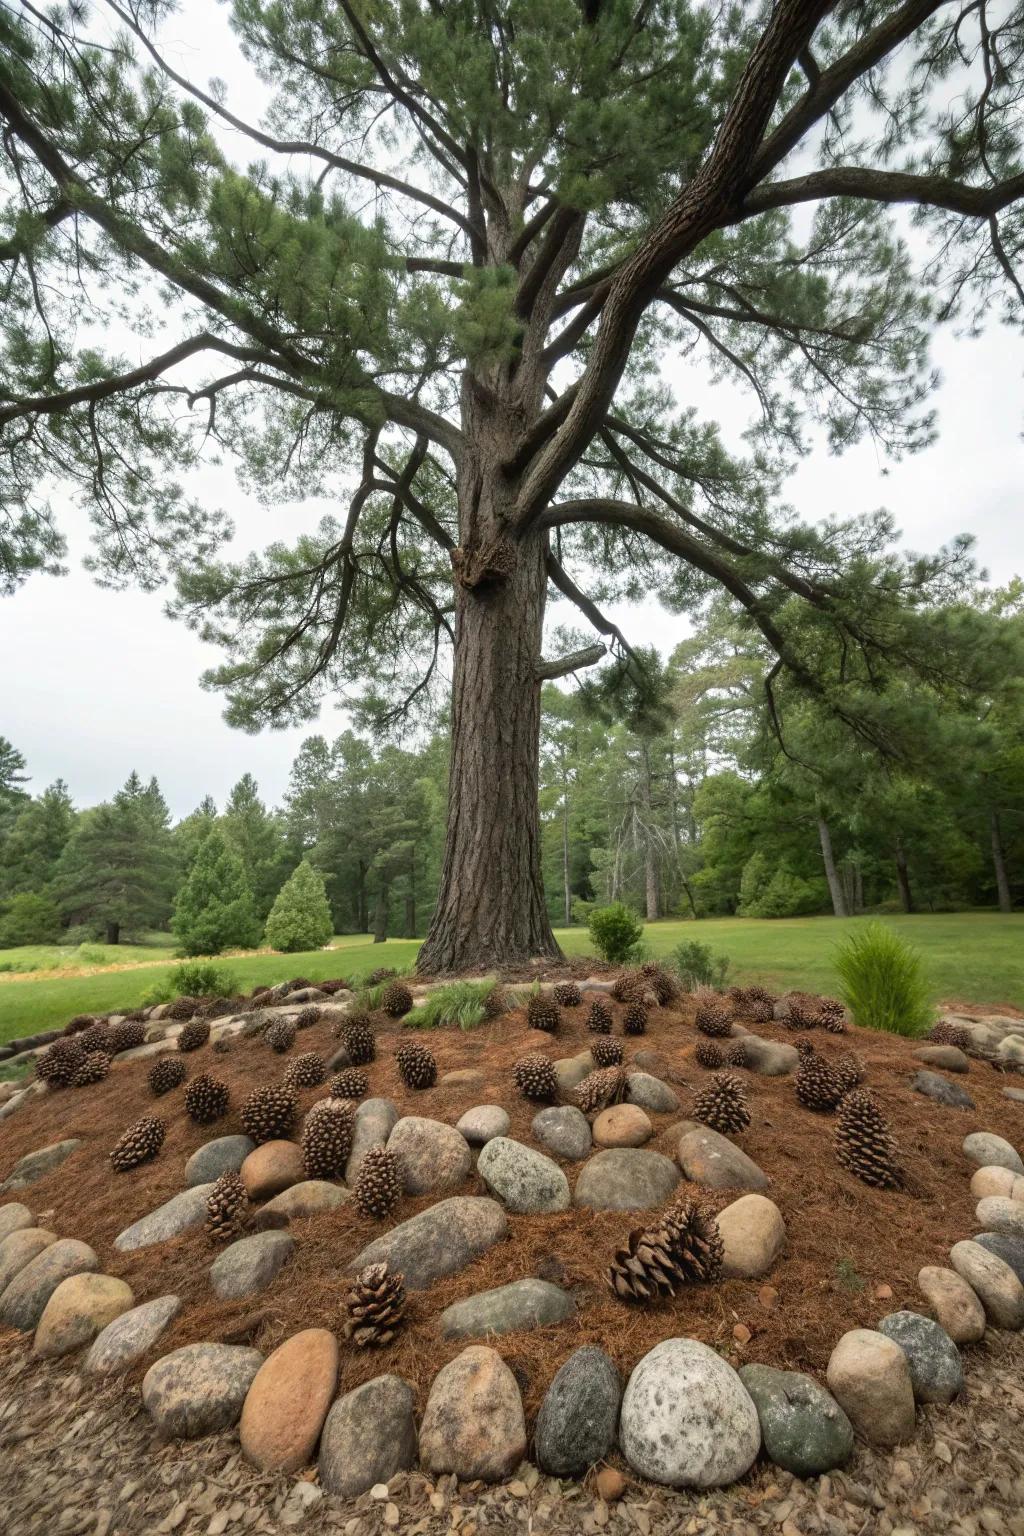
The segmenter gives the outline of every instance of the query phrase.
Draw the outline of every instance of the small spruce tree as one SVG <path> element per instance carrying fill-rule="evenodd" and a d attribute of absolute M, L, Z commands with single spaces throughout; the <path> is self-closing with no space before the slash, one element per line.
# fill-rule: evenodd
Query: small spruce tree
<path fill-rule="evenodd" d="M 260 928 L 253 900 L 240 858 L 228 846 L 219 828 L 213 828 L 201 844 L 190 872 L 177 896 L 172 927 L 185 954 L 216 954 L 225 949 L 254 947 L 259 942 Z"/>
<path fill-rule="evenodd" d="M 323 880 L 307 860 L 303 860 L 278 892 L 267 920 L 265 935 L 266 941 L 273 949 L 286 952 L 304 951 L 320 947 L 329 940 L 333 932 L 333 922 Z"/>

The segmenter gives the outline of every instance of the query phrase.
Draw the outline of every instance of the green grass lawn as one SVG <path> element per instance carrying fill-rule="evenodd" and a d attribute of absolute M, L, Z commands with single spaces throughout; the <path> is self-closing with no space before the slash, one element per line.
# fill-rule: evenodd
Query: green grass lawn
<path fill-rule="evenodd" d="M 794 987 L 828 993 L 836 988 L 832 951 L 841 935 L 864 920 L 814 918 L 771 921 L 735 918 L 695 922 L 665 921 L 647 926 L 644 940 L 655 956 L 666 956 L 682 941 L 700 940 L 731 960 L 729 981 L 759 982 L 781 991 Z M 894 917 L 883 919 L 921 950 L 936 1000 L 1010 1004 L 1024 1008 L 1024 917 L 979 912 L 936 916 Z M 166 981 L 173 967 L 159 942 L 136 947 L 119 946 L 109 951 L 115 963 L 135 968 L 72 976 L 55 971 L 17 980 L 0 980 L 0 1041 L 61 1026 L 76 1013 L 135 1008 L 152 985 Z M 256 954 L 225 958 L 221 963 L 234 974 L 241 991 L 302 974 L 314 981 L 338 975 L 359 976 L 382 964 L 402 969 L 414 961 L 419 941 L 391 940 L 377 946 L 361 934 L 338 938 L 332 949 L 294 955 Z M 583 928 L 558 931 L 564 950 L 575 955 L 590 952 L 589 936 Z M 23 954 L 24 950 L 0 952 L 0 961 Z"/>

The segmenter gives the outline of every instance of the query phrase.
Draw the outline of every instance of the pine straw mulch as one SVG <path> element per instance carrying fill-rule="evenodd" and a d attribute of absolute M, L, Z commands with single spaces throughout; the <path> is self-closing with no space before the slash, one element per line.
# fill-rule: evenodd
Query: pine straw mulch
<path fill-rule="evenodd" d="M 915 1277 L 923 1264 L 946 1264 L 950 1246 L 976 1228 L 963 1137 L 981 1127 L 1022 1142 L 1024 1106 L 1002 1096 L 1006 1078 L 982 1061 L 958 1077 L 978 1104 L 973 1112 L 942 1107 L 911 1090 L 914 1042 L 851 1029 L 841 1038 L 818 1032 L 814 1041 L 826 1058 L 854 1048 L 867 1065 L 868 1083 L 890 1118 L 903 1150 L 907 1184 L 899 1191 L 874 1191 L 838 1167 L 830 1148 L 834 1118 L 805 1111 L 795 1099 L 792 1079 L 744 1073 L 753 1124 L 735 1140 L 765 1169 L 788 1230 L 788 1249 L 765 1280 L 697 1288 L 648 1310 L 625 1307 L 610 1297 L 601 1277 L 613 1250 L 646 1215 L 574 1209 L 554 1216 L 509 1216 L 509 1237 L 457 1276 L 410 1296 L 406 1326 L 385 1350 L 344 1346 L 339 1392 L 388 1370 L 413 1383 L 421 1410 L 436 1371 L 467 1342 L 441 1339 L 436 1318 L 454 1300 L 533 1274 L 568 1286 L 578 1301 L 576 1316 L 562 1324 L 499 1338 L 496 1345 L 517 1374 L 531 1418 L 557 1368 L 574 1349 L 592 1342 L 605 1347 L 625 1374 L 658 1341 L 673 1334 L 696 1337 L 721 1350 L 734 1364 L 756 1361 L 821 1374 L 838 1336 L 898 1308 L 921 1306 Z M 135 1381 L 156 1356 L 198 1339 L 250 1340 L 266 1352 L 300 1328 L 325 1325 L 340 1332 L 347 1265 L 382 1228 L 348 1206 L 292 1224 L 296 1253 L 267 1292 L 246 1302 L 218 1302 L 206 1274 L 214 1254 L 200 1231 L 133 1253 L 117 1253 L 115 1234 L 181 1190 L 184 1160 L 208 1139 L 240 1130 L 236 1109 L 251 1088 L 280 1080 L 288 1061 L 258 1040 L 238 1041 L 226 1055 L 205 1047 L 187 1057 L 190 1078 L 207 1069 L 231 1085 L 233 1111 L 212 1127 L 195 1126 L 184 1113 L 181 1088 L 155 1101 L 145 1082 L 153 1060 L 117 1062 L 101 1085 L 40 1096 L 0 1126 L 0 1175 L 26 1153 L 63 1137 L 80 1137 L 84 1144 L 55 1172 L 23 1193 L 38 1223 L 93 1244 L 105 1271 L 126 1279 L 139 1302 L 172 1291 L 182 1295 L 185 1308 L 133 1374 Z M 371 1095 L 391 1098 L 402 1112 L 453 1122 L 475 1103 L 500 1102 L 511 1114 L 513 1136 L 535 1146 L 530 1123 L 538 1108 L 517 1097 L 511 1066 L 528 1049 L 565 1057 L 588 1047 L 586 996 L 581 1007 L 563 1011 L 564 1027 L 555 1039 L 528 1029 L 521 1011 L 467 1033 L 448 1028 L 425 1036 L 442 1074 L 456 1068 L 478 1070 L 482 1081 L 412 1092 L 402 1085 L 393 1058 L 402 1025 L 378 1018 L 378 1060 L 368 1068 Z M 657 1133 L 648 1146 L 673 1156 L 694 1089 L 709 1077 L 693 1060 L 692 1002 L 652 1011 L 646 1037 L 625 1040 L 627 1065 L 641 1052 L 657 1054 L 644 1065 L 675 1085 L 682 1102 L 677 1114 L 651 1116 Z M 156 1113 L 168 1120 L 168 1136 L 156 1161 L 125 1175 L 112 1174 L 107 1155 L 123 1128 L 141 1115 Z M 296 1050 L 335 1050 L 331 1024 L 323 1021 L 299 1034 Z M 391 1223 L 405 1219 L 443 1196 L 404 1198 Z M 793 1040 L 777 1022 L 756 1030 L 769 1038 Z M 300 1094 L 303 1111 L 326 1092 L 326 1085 Z M 487 1193 L 474 1173 L 457 1193 Z M 723 1191 L 710 1197 L 717 1209 L 736 1197 Z M 582 1165 L 564 1165 L 572 1186 Z M 677 1193 L 707 1194 L 683 1182 Z"/>

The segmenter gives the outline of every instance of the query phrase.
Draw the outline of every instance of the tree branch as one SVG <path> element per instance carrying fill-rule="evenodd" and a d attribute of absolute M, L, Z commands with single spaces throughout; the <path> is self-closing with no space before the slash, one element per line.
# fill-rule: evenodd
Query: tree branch
<path fill-rule="evenodd" d="M 534 677 L 540 681 L 552 680 L 595 665 L 607 654 L 607 647 L 598 642 L 562 657 L 549 660 L 542 658 L 534 665 Z"/>
<path fill-rule="evenodd" d="M 741 219 L 775 208 L 835 197 L 858 198 L 887 204 L 910 203 L 940 208 L 973 218 L 988 219 L 1024 195 L 1024 172 L 987 187 L 975 187 L 943 176 L 881 171 L 865 167 L 833 167 L 784 181 L 766 183 L 750 192 L 743 201 L 739 215 Z"/>

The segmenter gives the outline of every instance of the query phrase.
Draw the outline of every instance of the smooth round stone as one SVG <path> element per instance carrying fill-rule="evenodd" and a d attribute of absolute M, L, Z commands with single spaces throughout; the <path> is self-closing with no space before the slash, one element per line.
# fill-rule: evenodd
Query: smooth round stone
<path fill-rule="evenodd" d="M 531 1329 L 563 1321 L 575 1312 L 575 1304 L 571 1296 L 558 1286 L 537 1278 L 530 1277 L 468 1297 L 453 1304 L 441 1313 L 438 1323 L 443 1337 L 475 1337 Z"/>
<path fill-rule="evenodd" d="M 987 1196 L 979 1201 L 976 1210 L 976 1218 L 984 1228 L 1008 1236 L 1024 1239 L 1024 1202 L 1002 1196 Z"/>
<path fill-rule="evenodd" d="M 656 1076 L 644 1071 L 630 1071 L 627 1076 L 627 1101 L 653 1113 L 675 1113 L 680 1107 L 680 1101 L 674 1090 Z"/>
<path fill-rule="evenodd" d="M 287 1231 L 270 1230 L 259 1232 L 230 1244 L 216 1259 L 210 1269 L 211 1284 L 217 1296 L 224 1300 L 235 1300 L 261 1293 L 271 1285 L 282 1267 L 293 1254 L 295 1241 Z"/>
<path fill-rule="evenodd" d="M 243 1406 L 239 1430 L 242 1451 L 250 1462 L 263 1471 L 292 1472 L 306 1465 L 312 1457 L 334 1395 L 338 1372 L 339 1351 L 336 1337 L 324 1328 L 310 1328 L 290 1337 L 267 1358 L 255 1376 Z"/>
<path fill-rule="evenodd" d="M 133 1308 L 117 1317 L 96 1337 L 82 1365 L 83 1374 L 108 1375 L 124 1371 L 137 1359 L 147 1353 L 181 1308 L 181 1298 L 171 1293 Z"/>
<path fill-rule="evenodd" d="M 699 1128 L 685 1132 L 679 1141 L 676 1155 L 683 1172 L 689 1181 L 711 1189 L 735 1188 L 757 1192 L 762 1191 L 768 1186 L 768 1178 L 756 1163 L 728 1138 L 708 1128 Z"/>
<path fill-rule="evenodd" d="M 62 1281 L 76 1274 L 99 1271 L 98 1256 L 90 1246 L 76 1239 L 61 1239 L 48 1245 L 24 1266 L 10 1282 L 0 1299 L 0 1323 L 27 1333 L 36 1327 L 50 1298 Z"/>
<path fill-rule="evenodd" d="M 16 1275 L 45 1249 L 57 1241 L 57 1235 L 43 1228 L 25 1227 L 11 1233 L 0 1245 L 0 1298 Z"/>
<path fill-rule="evenodd" d="M 888 1315 L 879 1322 L 878 1331 L 894 1341 L 903 1351 L 908 1361 L 914 1394 L 917 1401 L 948 1404 L 964 1389 L 964 1375 L 959 1351 L 950 1337 L 938 1323 L 911 1311 L 903 1310 Z"/>
<path fill-rule="evenodd" d="M 392 1270 L 402 1272 L 407 1290 L 426 1289 L 438 1280 L 459 1272 L 507 1235 L 507 1218 L 501 1205 L 485 1197 L 455 1196 L 439 1202 L 392 1228 L 373 1241 L 352 1260 L 348 1268 L 356 1271 L 371 1264 L 387 1262 Z"/>
<path fill-rule="evenodd" d="M 304 1180 L 305 1172 L 300 1144 L 289 1140 L 278 1139 L 263 1143 L 247 1156 L 241 1165 L 240 1175 L 250 1200 L 265 1200 Z"/>
<path fill-rule="evenodd" d="M 927 1069 L 920 1069 L 911 1081 L 911 1089 L 946 1107 L 962 1109 L 976 1109 L 975 1101 L 961 1084 L 952 1082 L 938 1073 Z"/>
<path fill-rule="evenodd" d="M 757 1408 L 765 1454 L 774 1464 L 800 1477 L 818 1476 L 844 1464 L 852 1453 L 854 1442 L 853 1428 L 847 1415 L 831 1395 L 812 1378 L 802 1373 L 785 1371 L 758 1364 L 740 1367 L 739 1376 Z"/>
<path fill-rule="evenodd" d="M 288 1221 L 305 1218 L 336 1209 L 351 1199 L 351 1191 L 343 1186 L 323 1180 L 305 1180 L 292 1186 L 266 1203 L 257 1215 L 256 1225 L 269 1214 L 273 1217 Z M 270 1221 L 267 1226 L 275 1226 L 277 1221 Z"/>
<path fill-rule="evenodd" d="M 255 1149 L 256 1144 L 249 1136 L 239 1134 L 219 1137 L 204 1144 L 187 1160 L 185 1167 L 185 1182 L 187 1187 L 213 1182 L 225 1173 L 239 1171 L 244 1161 Z"/>
<path fill-rule="evenodd" d="M 762 1439 L 756 1407 L 735 1371 L 712 1349 L 692 1339 L 670 1338 L 659 1344 L 639 1361 L 628 1380 L 621 1407 L 619 1436 L 621 1449 L 634 1472 L 655 1482 L 675 1487 L 709 1488 L 727 1485 L 743 1476 L 757 1457 Z"/>
<path fill-rule="evenodd" d="M 971 1286 L 981 1301 L 988 1319 L 995 1327 L 1017 1330 L 1024 1326 L 1024 1288 L 1011 1267 L 994 1254 L 973 1241 L 960 1241 L 951 1249 L 950 1258 L 953 1267 Z"/>
<path fill-rule="evenodd" d="M 593 1141 L 599 1147 L 607 1148 L 618 1147 L 640 1147 L 653 1136 L 653 1126 L 645 1111 L 635 1104 L 623 1103 L 609 1107 L 595 1117 L 592 1129 Z"/>
<path fill-rule="evenodd" d="M 554 1477 L 578 1477 L 609 1454 L 615 1443 L 622 1389 L 618 1371 L 609 1356 L 597 1346 L 591 1345 L 576 1350 L 557 1372 L 542 1402 L 535 1427 L 535 1455 L 537 1463 L 544 1472 Z"/>
<path fill-rule="evenodd" d="M 564 1096 L 569 1097 L 585 1078 L 594 1068 L 593 1059 L 588 1049 L 574 1056 L 556 1059 L 553 1063 L 560 1092 Z"/>
<path fill-rule="evenodd" d="M 394 1127 L 400 1118 L 398 1109 L 391 1101 L 381 1098 L 372 1098 L 361 1101 L 356 1111 L 352 1144 L 345 1170 L 346 1182 L 351 1186 L 366 1152 L 372 1148 L 385 1146 Z"/>
<path fill-rule="evenodd" d="M 472 1153 L 466 1140 L 456 1128 L 442 1122 L 423 1117 L 407 1116 L 397 1122 L 387 1142 L 387 1149 L 398 1157 L 402 1170 L 405 1193 L 413 1195 L 454 1190 L 462 1184 L 472 1170 Z"/>
<path fill-rule="evenodd" d="M 36 1330 L 32 1351 L 43 1358 L 62 1356 L 92 1342 L 105 1327 L 133 1306 L 134 1296 L 130 1286 L 120 1279 L 99 1273 L 80 1273 L 62 1281 L 48 1300 Z"/>
<path fill-rule="evenodd" d="M 589 1123 L 580 1108 L 571 1105 L 546 1107 L 535 1114 L 531 1127 L 534 1135 L 557 1157 L 570 1161 L 580 1161 L 588 1156 L 592 1148 L 592 1135 Z"/>
<path fill-rule="evenodd" d="M 0 1193 L 22 1189 L 30 1186 L 58 1168 L 82 1143 L 79 1138 L 69 1138 L 31 1152 L 22 1157 L 0 1187 Z"/>
<path fill-rule="evenodd" d="M 486 1104 L 472 1107 L 463 1114 L 457 1123 L 455 1128 L 470 1146 L 482 1146 L 494 1138 L 507 1135 L 511 1124 L 509 1114 L 499 1105 Z"/>
<path fill-rule="evenodd" d="M 230 1428 L 237 1422 L 250 1387 L 264 1360 L 258 1350 L 242 1346 L 213 1343 L 199 1343 L 182 1347 L 157 1361 L 145 1375 L 142 1385 L 143 1404 L 159 1432 L 167 1439 L 194 1439 Z"/>
<path fill-rule="evenodd" d="M 423 1468 L 434 1474 L 451 1473 L 465 1481 L 499 1482 L 509 1476 L 526 1454 L 527 1442 L 524 1414 L 519 1388 L 511 1370 L 492 1348 L 474 1344 L 442 1368 L 432 1383 L 419 1432 L 419 1457 Z"/>
<path fill-rule="evenodd" d="M 937 1266 L 924 1266 L 918 1274 L 918 1286 L 928 1302 L 939 1323 L 954 1343 L 960 1345 L 979 1341 L 984 1335 L 986 1323 L 984 1309 L 977 1295 L 967 1281 L 953 1270 Z"/>
<path fill-rule="evenodd" d="M 1024 1238 L 1000 1232 L 984 1232 L 975 1235 L 973 1241 L 1008 1265 L 1024 1286 Z"/>
<path fill-rule="evenodd" d="M 169 1240 L 202 1224 L 206 1221 L 208 1199 L 214 1185 L 210 1183 L 197 1185 L 183 1191 L 123 1231 L 115 1238 L 114 1245 L 119 1251 L 131 1251 Z"/>
<path fill-rule="evenodd" d="M 1024 1089 L 1008 1086 L 1001 1089 L 1004 1096 L 1016 1102 L 1024 1103 Z"/>
<path fill-rule="evenodd" d="M 475 1088 L 481 1086 L 485 1080 L 485 1075 L 478 1070 L 470 1068 L 460 1068 L 446 1072 L 439 1077 L 439 1085 L 449 1087 L 470 1087 Z"/>
<path fill-rule="evenodd" d="M 17 1230 L 33 1227 L 33 1217 L 28 1208 L 22 1203 L 12 1201 L 0 1206 L 0 1245 L 9 1236 Z"/>
<path fill-rule="evenodd" d="M 924 1045 L 914 1050 L 913 1056 L 930 1067 L 958 1073 L 968 1073 L 970 1066 L 969 1057 L 958 1047 L 946 1044 L 937 1043 Z"/>
<path fill-rule="evenodd" d="M 396 1474 L 415 1465 L 417 1454 L 414 1393 L 408 1383 L 394 1375 L 383 1375 L 365 1383 L 338 1399 L 331 1408 L 322 1432 L 319 1456 L 320 1485 L 329 1493 L 352 1499 L 378 1484 L 387 1484 Z"/>
<path fill-rule="evenodd" d="M 799 1061 L 799 1054 L 794 1046 L 787 1043 L 769 1040 L 753 1034 L 746 1034 L 744 1038 L 746 1064 L 750 1070 L 766 1076 L 777 1076 L 788 1075 L 795 1071 Z"/>
<path fill-rule="evenodd" d="M 973 1162 L 980 1167 L 991 1166 L 1001 1166 L 1009 1169 L 1018 1174 L 1024 1174 L 1024 1162 L 1013 1146 L 1003 1138 L 994 1133 L 981 1131 L 968 1135 L 963 1142 L 963 1152 Z"/>
<path fill-rule="evenodd" d="M 1013 1190 L 1015 1183 L 1022 1177 L 1008 1168 L 997 1165 L 978 1168 L 971 1177 L 970 1186 L 971 1194 L 979 1200 L 989 1197 L 998 1197 L 1013 1198 Z"/>
<path fill-rule="evenodd" d="M 679 1172 L 672 1160 L 657 1152 L 644 1149 L 617 1148 L 600 1151 L 590 1158 L 579 1173 L 575 1193 L 575 1205 L 600 1210 L 630 1210 L 656 1207 L 666 1202 L 679 1183 Z"/>
<path fill-rule="evenodd" d="M 786 1228 L 780 1211 L 773 1201 L 759 1194 L 748 1194 L 735 1201 L 718 1214 L 717 1220 L 724 1246 L 723 1277 L 753 1279 L 765 1274 L 772 1266 L 785 1244 Z"/>
<path fill-rule="evenodd" d="M 548 1157 L 510 1138 L 498 1137 L 487 1143 L 478 1156 L 477 1170 L 492 1192 L 498 1196 L 509 1210 L 519 1214 L 531 1214 L 564 1210 L 570 1205 L 570 1192 L 568 1182 L 562 1169 Z"/>
<path fill-rule="evenodd" d="M 903 1443 L 913 1435 L 915 1424 L 914 1392 L 908 1360 L 900 1346 L 883 1334 L 870 1329 L 854 1329 L 843 1335 L 832 1352 L 826 1374 L 829 1388 L 859 1434 L 873 1446 L 887 1448 Z"/>

